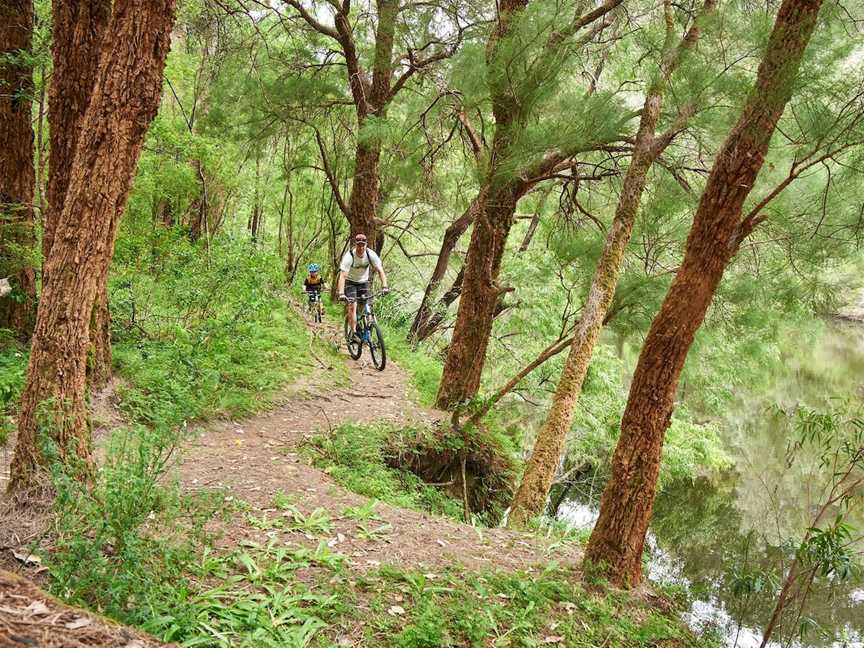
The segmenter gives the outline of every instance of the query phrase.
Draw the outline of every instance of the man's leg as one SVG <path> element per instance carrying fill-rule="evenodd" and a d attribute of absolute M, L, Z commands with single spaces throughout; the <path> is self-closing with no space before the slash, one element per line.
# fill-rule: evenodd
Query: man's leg
<path fill-rule="evenodd" d="M 347 303 L 349 327 L 352 332 L 356 330 L 356 303 Z"/>

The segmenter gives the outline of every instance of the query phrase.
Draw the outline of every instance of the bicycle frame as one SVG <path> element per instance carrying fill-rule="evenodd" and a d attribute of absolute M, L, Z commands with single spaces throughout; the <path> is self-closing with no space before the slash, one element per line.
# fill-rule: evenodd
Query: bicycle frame
<path fill-rule="evenodd" d="M 348 298 L 347 303 L 352 304 L 360 303 L 361 307 L 356 314 L 356 333 L 360 339 L 356 342 L 356 349 L 352 349 L 352 344 L 351 340 L 353 333 L 349 331 L 347 317 L 346 318 L 346 336 L 348 343 L 349 353 L 354 360 L 359 359 L 363 345 L 368 345 L 376 369 L 380 371 L 386 367 L 386 353 L 384 341 L 375 319 L 372 303 L 377 297 L 386 294 L 382 291 L 362 298 Z M 373 342 L 373 332 L 376 332 L 376 341 Z"/>

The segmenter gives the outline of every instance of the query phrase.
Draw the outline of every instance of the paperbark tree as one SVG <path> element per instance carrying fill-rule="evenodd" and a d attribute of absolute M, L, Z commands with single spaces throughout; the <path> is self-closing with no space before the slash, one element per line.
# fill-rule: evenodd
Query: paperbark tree
<path fill-rule="evenodd" d="M 50 155 L 47 193 L 48 205 L 43 221 L 43 263 L 47 263 L 65 200 L 78 139 L 82 129 L 84 116 L 91 99 L 99 63 L 99 52 L 111 15 L 111 0 L 53 0 L 52 7 L 53 34 L 52 53 L 54 69 L 49 93 Z M 97 297 L 91 317 L 90 340 L 88 355 L 88 376 L 94 385 L 105 384 L 111 373 L 110 311 L 108 303 L 107 282 L 97 286 Z"/>
<path fill-rule="evenodd" d="M 14 0 L 0 4 L 0 143 L 0 247 L 0 279 L 6 278 L 7 272 L 13 289 L 8 296 L 0 298 L 0 328 L 12 329 L 22 339 L 28 338 L 33 325 L 36 294 L 35 270 L 32 266 L 32 249 L 35 245 L 33 204 L 35 179 L 32 118 L 31 114 L 32 72 L 25 58 L 32 46 L 34 14 L 32 0 Z"/>
<path fill-rule="evenodd" d="M 59 460 L 70 465 L 79 461 L 85 469 L 91 465 L 91 442 L 85 402 L 86 366 L 89 322 L 99 286 L 105 282 L 120 218 L 125 207 L 145 134 L 159 106 L 163 70 L 170 45 L 170 33 L 174 20 L 175 0 L 117 0 L 101 49 L 92 97 L 84 117 L 69 178 L 62 212 L 56 223 L 54 238 L 46 264 L 46 277 L 36 323 L 18 423 L 18 438 L 11 467 L 10 490 L 31 485 L 40 466 L 46 463 L 43 443 L 48 437 L 56 444 Z"/>
<path fill-rule="evenodd" d="M 665 0 L 664 11 L 666 28 L 664 45 L 658 70 L 650 85 L 644 101 L 630 164 L 624 178 L 622 190 L 610 228 L 588 292 L 584 308 L 576 329 L 548 415 L 538 434 L 522 480 L 513 501 L 507 523 L 512 527 L 523 527 L 532 518 L 542 513 L 565 447 L 575 408 L 601 330 L 612 303 L 649 171 L 654 162 L 681 128 L 681 124 L 675 122 L 668 130 L 657 137 L 656 132 L 661 113 L 664 93 L 672 75 L 686 53 L 693 48 L 699 37 L 699 21 L 694 22 L 681 40 L 676 38 L 676 25 L 671 1 Z M 713 10 L 714 0 L 706 0 L 703 13 Z"/>
<path fill-rule="evenodd" d="M 487 76 L 495 125 L 495 132 L 489 156 L 489 170 L 483 207 L 476 215 L 465 263 L 459 308 L 436 400 L 436 407 L 450 409 L 477 396 L 498 298 L 510 289 L 498 284 L 502 259 L 518 201 L 541 178 L 577 154 L 593 148 L 583 146 L 573 150 L 550 149 L 539 161 L 513 168 L 514 160 L 519 158 L 518 142 L 531 115 L 539 87 L 554 80 L 565 52 L 574 45 L 572 38 L 584 28 L 595 23 L 596 32 L 605 25 L 604 19 L 623 0 L 608 0 L 594 9 L 549 34 L 538 59 L 544 62 L 543 68 L 528 66 L 523 78 L 513 81 L 513 57 L 525 56 L 525 48 L 513 49 L 508 41 L 512 33 L 517 35 L 519 18 L 529 0 L 510 0 L 498 4 L 498 21 L 487 42 L 486 55 Z M 594 32 L 580 40 L 588 42 Z M 597 142 L 596 148 L 608 142 Z"/>
<path fill-rule="evenodd" d="M 740 243 L 739 235 L 747 223 L 741 217 L 742 209 L 763 164 L 773 132 L 793 92 L 802 57 L 816 24 L 822 0 L 784 0 L 780 7 L 756 79 L 737 122 L 718 153 L 702 194 L 687 241 L 684 258 L 642 348 L 622 419 L 620 437 L 613 457 L 611 476 L 602 496 L 599 517 L 591 536 L 585 559 L 605 570 L 613 583 L 632 586 L 640 583 L 642 553 L 654 503 L 663 442 L 674 407 L 674 396 L 686 356 L 725 270 Z"/>

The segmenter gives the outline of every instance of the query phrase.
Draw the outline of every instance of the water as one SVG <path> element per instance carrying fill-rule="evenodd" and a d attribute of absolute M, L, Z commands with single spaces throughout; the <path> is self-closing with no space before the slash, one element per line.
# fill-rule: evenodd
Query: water
<path fill-rule="evenodd" d="M 728 647 L 759 648 L 762 631 L 773 608 L 777 583 L 766 583 L 763 592 L 744 596 L 737 587 L 745 576 L 773 572 L 789 555 L 790 545 L 783 546 L 784 539 L 799 537 L 820 498 L 815 486 L 825 481 L 814 457 L 806 457 L 790 469 L 785 461 L 788 438 L 767 408 L 767 404 L 805 402 L 815 407 L 830 405 L 830 398 L 840 394 L 861 399 L 864 376 L 864 329 L 831 326 L 811 348 L 790 352 L 786 366 L 769 393 L 744 397 L 736 408 L 736 418 L 725 421 L 722 435 L 735 467 L 725 474 L 667 488 L 658 497 L 647 543 L 650 557 L 647 573 L 652 581 L 684 587 L 694 602 L 684 618 L 693 629 L 718 628 Z M 864 648 L 864 578 L 859 574 L 845 581 L 818 586 L 810 595 L 805 615 L 817 624 L 797 646 L 844 646 Z M 557 516 L 577 528 L 590 528 L 596 520 L 596 494 L 581 493 L 562 503 Z M 864 534 L 864 518 L 853 519 L 856 529 Z"/>

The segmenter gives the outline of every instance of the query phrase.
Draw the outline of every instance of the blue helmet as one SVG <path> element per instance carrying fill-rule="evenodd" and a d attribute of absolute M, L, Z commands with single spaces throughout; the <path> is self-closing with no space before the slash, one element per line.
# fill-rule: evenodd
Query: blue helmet
<path fill-rule="evenodd" d="M 320 271 L 320 267 L 319 264 L 315 263 L 311 263 L 308 267 L 308 271 L 311 273 Z"/>

